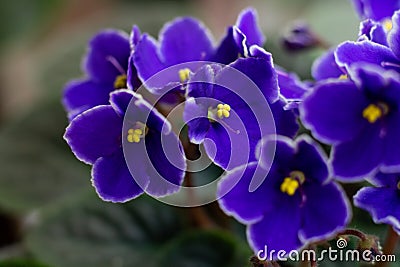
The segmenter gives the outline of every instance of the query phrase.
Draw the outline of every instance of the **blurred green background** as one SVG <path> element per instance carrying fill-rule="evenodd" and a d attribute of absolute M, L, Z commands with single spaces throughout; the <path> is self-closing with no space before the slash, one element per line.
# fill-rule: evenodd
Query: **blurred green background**
<path fill-rule="evenodd" d="M 261 26 L 267 36 L 266 48 L 273 53 L 275 62 L 289 70 L 297 72 L 303 79 L 309 79 L 311 62 L 323 51 L 319 49 L 313 49 L 300 53 L 290 53 L 281 48 L 281 36 L 294 21 L 301 20 L 310 24 L 315 32 L 329 44 L 336 45 L 342 41 L 355 39 L 358 31 L 358 20 L 348 0 L 183 0 L 179 1 L 125 0 L 114 1 L 108 0 L 0 0 L 0 221 L 0 266 L 95 267 L 156 266 L 216 267 L 249 266 L 250 252 L 245 240 L 244 228 L 232 220 L 222 216 L 215 203 L 205 207 L 210 216 L 223 217 L 218 223 L 218 230 L 200 230 L 195 228 L 188 210 L 166 206 L 146 197 L 124 204 L 111 204 L 100 201 L 95 194 L 90 182 L 90 168 L 76 160 L 62 138 L 67 122 L 60 101 L 63 86 L 69 79 L 81 76 L 80 63 L 88 41 L 95 33 L 104 28 L 119 28 L 129 31 L 133 24 L 138 24 L 142 31 L 156 35 L 163 24 L 177 16 L 191 15 L 203 20 L 213 33 L 217 42 L 221 38 L 227 26 L 233 24 L 241 9 L 250 5 L 258 9 Z M 352 224 L 384 237 L 385 227 L 374 226 L 366 213 L 356 210 L 356 219 Z"/>

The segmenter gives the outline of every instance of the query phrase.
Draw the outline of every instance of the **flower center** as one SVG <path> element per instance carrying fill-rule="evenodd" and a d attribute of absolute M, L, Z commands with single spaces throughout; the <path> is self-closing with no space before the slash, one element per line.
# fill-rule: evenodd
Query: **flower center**
<path fill-rule="evenodd" d="M 184 83 L 189 80 L 191 72 L 192 71 L 188 68 L 184 68 L 184 69 L 179 70 L 178 75 L 179 73 L 180 82 L 183 83 Z"/>
<path fill-rule="evenodd" d="M 379 119 L 388 114 L 389 110 L 389 109 L 388 105 L 382 102 L 380 102 L 376 104 L 371 104 L 369 105 L 364 109 L 362 114 L 364 118 L 368 120 L 369 123 L 374 123 Z"/>
<path fill-rule="evenodd" d="M 389 19 L 387 19 L 382 22 L 383 26 L 386 30 L 386 31 L 390 31 L 393 27 L 393 25 L 392 20 L 388 18 Z"/>
<path fill-rule="evenodd" d="M 347 74 L 343 74 L 339 76 L 339 80 L 347 80 L 348 79 L 348 75 Z"/>
<path fill-rule="evenodd" d="M 128 129 L 127 140 L 130 143 L 139 143 L 140 141 L 140 140 L 144 138 L 148 131 L 148 129 L 146 125 L 140 122 L 137 122 L 135 126 L 135 127 Z"/>
<path fill-rule="evenodd" d="M 114 82 L 114 87 L 115 89 L 119 89 L 126 88 L 127 80 L 127 76 L 124 74 L 122 74 L 117 76 Z"/>
<path fill-rule="evenodd" d="M 289 177 L 284 178 L 284 180 L 280 187 L 281 192 L 286 193 L 290 196 L 293 196 L 296 192 L 300 185 L 305 182 L 305 177 L 303 173 L 299 171 L 292 171 L 289 175 Z"/>

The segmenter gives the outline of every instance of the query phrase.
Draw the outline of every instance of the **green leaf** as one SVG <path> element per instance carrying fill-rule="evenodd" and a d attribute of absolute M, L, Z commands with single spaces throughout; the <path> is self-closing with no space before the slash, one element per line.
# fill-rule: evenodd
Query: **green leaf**
<path fill-rule="evenodd" d="M 88 167 L 75 159 L 62 137 L 67 123 L 64 112 L 58 100 L 48 103 L 44 103 L 25 116 L 6 125 L 0 133 L 0 174 L 0 207 L 17 212 L 26 212 L 62 200 L 93 189 L 90 185 L 90 172 Z"/>
<path fill-rule="evenodd" d="M 83 201 L 79 200 L 67 206 L 48 213 L 39 227 L 29 234 L 26 241 L 28 249 L 32 252 L 34 256 L 49 264 L 60 267 L 83 267 L 90 266 L 103 267 L 149 266 L 156 267 L 160 266 L 211 267 L 225 267 L 245 266 L 250 254 L 245 247 L 228 233 L 202 230 L 194 231 L 189 229 L 183 215 L 187 214 L 187 210 L 168 206 L 148 197 L 143 196 L 129 203 L 121 204 L 114 204 L 102 202 L 96 196 L 92 196 Z"/>

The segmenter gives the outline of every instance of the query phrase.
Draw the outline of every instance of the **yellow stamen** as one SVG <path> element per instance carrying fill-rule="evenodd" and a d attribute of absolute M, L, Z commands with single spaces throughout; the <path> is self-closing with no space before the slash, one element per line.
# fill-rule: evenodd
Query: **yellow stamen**
<path fill-rule="evenodd" d="M 218 104 L 217 107 L 217 114 L 218 118 L 222 119 L 223 118 L 228 118 L 230 116 L 230 112 L 231 108 L 228 104 Z"/>
<path fill-rule="evenodd" d="M 348 75 L 347 74 L 343 74 L 339 76 L 339 80 L 347 80 L 348 79 Z"/>
<path fill-rule="evenodd" d="M 286 193 L 291 196 L 293 196 L 296 192 L 300 185 L 305 182 L 305 177 L 303 173 L 299 171 L 292 171 L 289 177 L 286 177 L 280 187 L 281 192 Z"/>
<path fill-rule="evenodd" d="M 389 112 L 389 107 L 384 103 L 378 103 L 377 105 L 375 104 L 371 104 L 369 105 L 364 109 L 362 114 L 364 118 L 368 120 L 369 123 L 374 123 L 379 119 L 381 118 Z"/>
<path fill-rule="evenodd" d="M 382 22 L 384 29 L 385 27 L 386 31 L 390 31 L 393 27 L 393 24 L 391 19 L 386 19 Z"/>
<path fill-rule="evenodd" d="M 189 80 L 191 72 L 192 71 L 188 68 L 184 68 L 184 69 L 179 70 L 179 76 L 181 83 L 184 83 Z"/>
<path fill-rule="evenodd" d="M 142 137 L 143 138 L 147 133 L 147 128 L 145 125 L 141 125 L 139 126 L 144 128 L 136 128 L 134 129 L 132 128 L 128 130 L 127 141 L 131 143 L 139 143 Z"/>
<path fill-rule="evenodd" d="M 127 86 L 127 76 L 124 74 L 122 74 L 117 76 L 114 82 L 114 87 L 115 89 L 119 89 L 126 88 Z"/>

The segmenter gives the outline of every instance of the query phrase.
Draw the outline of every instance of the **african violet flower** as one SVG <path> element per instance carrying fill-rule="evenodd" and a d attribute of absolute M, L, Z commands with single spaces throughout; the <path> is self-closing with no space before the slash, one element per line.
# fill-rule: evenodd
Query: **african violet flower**
<path fill-rule="evenodd" d="M 73 119 L 67 129 L 64 137 L 78 159 L 93 166 L 92 173 L 92 182 L 98 194 L 103 200 L 115 202 L 123 202 L 134 198 L 145 192 L 155 196 L 165 195 L 177 191 L 182 182 L 185 168 L 185 159 L 182 153 L 180 143 L 177 137 L 171 130 L 171 126 L 167 120 L 144 100 L 140 95 L 128 90 L 119 90 L 111 93 L 110 104 L 97 106 L 82 113 Z M 123 126 L 124 115 L 127 117 Z M 164 182 L 165 179 L 171 183 Z"/>
<path fill-rule="evenodd" d="M 396 10 L 400 9 L 400 0 L 353 0 L 353 3 L 359 16 L 363 19 L 372 19 L 376 21 L 382 20 L 386 18 L 390 18 Z"/>
<path fill-rule="evenodd" d="M 372 184 L 377 187 L 366 187 L 361 189 L 354 197 L 354 205 L 368 211 L 371 215 L 375 223 L 384 223 L 392 225 L 395 231 L 400 234 L 400 173 L 385 173 L 379 172 L 371 180 Z"/>
<path fill-rule="evenodd" d="M 331 153 L 333 168 L 335 175 L 347 181 L 358 180 L 375 171 L 380 167 L 387 169 L 400 169 L 400 155 L 392 149 L 399 145 L 400 127 L 400 76 L 397 72 L 372 65 L 359 64 L 350 69 L 349 74 L 351 80 L 331 80 L 327 82 L 318 84 L 306 98 L 300 107 L 302 122 L 312 131 L 313 135 L 323 142 L 334 145 Z"/>
<path fill-rule="evenodd" d="M 283 46 L 289 51 L 298 51 L 315 47 L 321 44 L 320 39 L 315 35 L 307 24 L 303 22 L 298 22 L 292 26 L 286 34 L 282 37 Z"/>
<path fill-rule="evenodd" d="M 271 55 L 258 46 L 251 46 L 250 51 L 251 57 L 238 59 L 233 63 L 224 67 L 217 65 L 207 65 L 194 74 L 188 84 L 188 98 L 185 104 L 184 119 L 189 129 L 189 137 L 192 143 L 200 144 L 204 142 L 205 150 L 215 163 L 225 169 L 231 169 L 247 162 L 255 160 L 254 155 L 255 147 L 263 134 L 270 134 L 275 133 L 273 118 L 275 119 L 276 131 L 280 134 L 292 137 L 296 134 L 298 127 L 294 113 L 283 109 L 287 102 L 279 98 L 277 80 L 277 75 L 274 69 Z M 273 117 L 268 116 L 268 109 L 271 109 Z"/>
<path fill-rule="evenodd" d="M 213 47 L 212 37 L 208 29 L 199 21 L 193 18 L 187 17 L 178 18 L 166 24 L 159 33 L 159 43 L 146 33 L 142 35 L 137 45 L 133 60 L 140 78 L 146 85 L 151 92 L 161 94 L 165 91 L 159 91 L 166 86 L 177 87 L 188 80 L 190 72 L 194 72 L 193 65 L 177 70 L 175 75 L 166 75 L 157 79 L 148 81 L 148 79 L 162 70 L 174 65 L 187 62 L 200 61 L 209 61 L 228 64 L 237 59 L 239 55 L 245 55 L 247 50 L 246 46 L 255 44 L 262 45 L 264 41 L 264 37 L 261 33 L 257 24 L 257 16 L 255 11 L 249 8 L 245 10 L 240 14 L 236 25 L 229 28 L 227 33 L 217 48 Z"/>
<path fill-rule="evenodd" d="M 342 189 L 330 177 L 325 157 L 315 142 L 305 136 L 299 137 L 295 143 L 290 139 L 278 136 L 276 143 L 276 150 L 274 160 L 269 172 L 263 168 L 270 160 L 269 155 L 270 143 L 275 141 L 263 139 L 260 143 L 257 157 L 260 163 L 253 162 L 237 168 L 227 173 L 219 183 L 217 194 L 219 198 L 219 204 L 225 213 L 233 216 L 239 221 L 247 226 L 247 238 L 251 247 L 256 254 L 266 246 L 270 252 L 275 249 L 274 258 L 279 250 L 285 250 L 287 254 L 292 250 L 297 250 L 305 246 L 310 242 L 326 239 L 342 229 L 346 226 L 351 216 L 348 201 Z M 249 192 L 249 185 L 252 179 L 265 178 L 260 186 L 253 192 Z"/>
<path fill-rule="evenodd" d="M 138 87 L 135 68 L 128 69 L 128 61 L 131 54 L 130 39 L 126 33 L 116 30 L 105 30 L 100 32 L 92 38 L 89 44 L 89 48 L 83 64 L 83 70 L 89 76 L 82 79 L 72 81 L 67 84 L 64 91 L 63 103 L 70 119 L 71 119 L 82 112 L 98 105 L 104 105 L 108 103 L 110 91 L 122 88 L 127 88 L 127 79 L 130 86 Z M 132 46 L 140 33 L 137 27 L 134 27 L 131 39 Z"/>
<path fill-rule="evenodd" d="M 352 64 L 360 62 L 370 63 L 378 65 L 387 69 L 394 69 L 400 72 L 400 11 L 397 11 L 392 17 L 393 26 L 387 34 L 387 42 L 388 46 L 382 45 L 382 37 L 379 38 L 380 41 L 372 41 L 366 40 L 358 42 L 345 42 L 339 45 L 335 53 L 337 63 L 341 67 L 349 68 Z"/>

